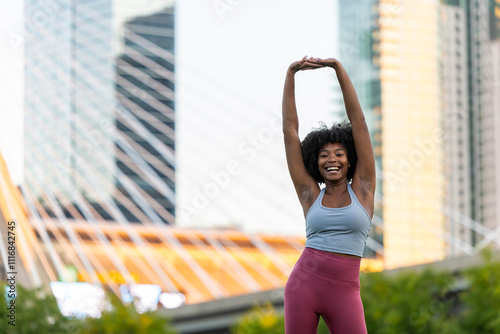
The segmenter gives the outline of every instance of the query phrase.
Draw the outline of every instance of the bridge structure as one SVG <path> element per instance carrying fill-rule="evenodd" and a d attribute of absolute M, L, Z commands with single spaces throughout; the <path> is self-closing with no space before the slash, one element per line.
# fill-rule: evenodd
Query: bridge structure
<path fill-rule="evenodd" d="M 29 199 L 22 189 L 11 183 L 5 163 L 1 160 L 0 197 L 1 219 L 1 238 L 0 247 L 2 268 L 7 272 L 8 255 L 7 234 L 7 222 L 15 221 L 16 267 L 18 271 L 18 283 L 27 286 L 48 286 L 50 282 L 87 282 L 114 292 L 119 295 L 121 284 L 157 284 L 164 292 L 184 294 L 188 304 L 279 288 L 283 287 L 290 272 L 304 247 L 305 238 L 300 236 L 286 236 L 259 234 L 249 234 L 233 229 L 184 229 L 166 225 L 155 225 L 149 222 L 135 224 L 127 221 L 117 222 L 106 220 L 87 220 L 83 215 L 77 219 L 67 219 L 63 214 L 52 218 L 40 202 L 28 203 Z M 368 271 L 383 270 L 382 259 L 367 259 L 362 261 L 362 269 Z"/>

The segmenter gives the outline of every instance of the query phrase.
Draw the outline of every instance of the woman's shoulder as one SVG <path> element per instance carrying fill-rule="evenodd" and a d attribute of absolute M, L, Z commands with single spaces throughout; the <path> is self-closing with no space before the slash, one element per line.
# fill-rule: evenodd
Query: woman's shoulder
<path fill-rule="evenodd" d="M 306 216 L 309 210 L 321 195 L 324 191 L 324 188 L 320 189 L 319 185 L 316 184 L 316 187 L 312 186 L 305 189 L 301 193 L 299 197 L 304 212 L 304 216 Z"/>

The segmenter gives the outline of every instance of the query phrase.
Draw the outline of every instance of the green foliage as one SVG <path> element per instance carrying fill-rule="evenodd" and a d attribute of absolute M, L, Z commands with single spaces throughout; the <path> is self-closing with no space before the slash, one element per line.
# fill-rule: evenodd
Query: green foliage
<path fill-rule="evenodd" d="M 100 318 L 89 318 L 84 323 L 80 334 L 102 334 L 109 333 L 134 334 L 138 333 L 153 334 L 177 334 L 177 332 L 169 326 L 169 322 L 163 317 L 154 312 L 146 312 L 142 314 L 138 313 L 133 305 L 123 305 L 117 296 L 109 293 L 108 298 L 111 304 L 111 310 L 103 312 Z"/>
<path fill-rule="evenodd" d="M 284 318 L 283 314 L 278 314 L 270 303 L 267 303 L 262 306 L 256 306 L 253 308 L 242 317 L 239 320 L 231 329 L 231 333 L 236 334 L 285 334 L 284 322 Z M 328 334 L 330 333 L 322 317 L 320 317 L 317 334 Z"/>
<path fill-rule="evenodd" d="M 365 274 L 361 276 L 361 294 L 364 306 L 367 328 L 370 333 L 392 334 L 401 333 L 429 333 L 434 328 L 438 328 L 442 322 L 446 320 L 449 315 L 451 306 L 453 301 L 445 299 L 445 293 L 450 289 L 454 279 L 450 274 L 440 273 L 427 269 L 419 273 L 411 272 L 403 272 L 394 277 L 388 277 L 383 273 L 377 273 Z"/>
<path fill-rule="evenodd" d="M 320 319 L 317 334 L 328 334 L 330 333 L 325 322 L 321 316 Z"/>
<path fill-rule="evenodd" d="M 231 328 L 231 332 L 235 334 L 260 334 L 264 333 L 269 334 L 284 334 L 284 316 L 277 314 L 271 303 L 267 303 L 262 306 L 256 306 L 248 312 Z"/>
<path fill-rule="evenodd" d="M 7 302 L 5 292 L 4 294 L 6 283 L 0 283 L 0 315 L 1 319 L 0 324 L 0 333 L 6 333 L 33 334 L 48 333 L 61 334 L 78 332 L 80 325 L 80 321 L 67 318 L 61 314 L 54 296 L 40 289 L 29 290 L 19 285 L 16 285 L 17 298 L 15 300 L 15 326 L 8 324 L 9 318 L 9 313 L 5 306 Z"/>
<path fill-rule="evenodd" d="M 465 271 L 463 275 L 471 285 L 462 293 L 460 298 L 464 306 L 461 322 L 461 326 L 464 332 L 473 334 L 476 333 L 483 333 L 500 334 L 500 262 L 493 262 L 491 250 L 486 249 L 483 253 L 483 257 L 486 263 L 483 266 L 471 268 Z"/>
<path fill-rule="evenodd" d="M 101 318 L 96 319 L 92 318 L 81 320 L 73 319 L 63 316 L 58 308 L 56 299 L 51 293 L 47 293 L 40 289 L 28 290 L 19 285 L 16 286 L 17 296 L 15 303 L 15 326 L 8 325 L 8 312 L 4 290 L 5 283 L 0 284 L 1 291 L 0 296 L 0 333 L 15 334 L 64 334 L 69 333 L 74 334 L 113 333 L 134 334 L 138 333 L 153 334 L 177 334 L 178 332 L 171 328 L 167 319 L 155 312 L 148 312 L 140 315 L 132 305 L 124 306 L 115 294 L 108 295 L 112 308 L 108 311 L 103 312 Z"/>

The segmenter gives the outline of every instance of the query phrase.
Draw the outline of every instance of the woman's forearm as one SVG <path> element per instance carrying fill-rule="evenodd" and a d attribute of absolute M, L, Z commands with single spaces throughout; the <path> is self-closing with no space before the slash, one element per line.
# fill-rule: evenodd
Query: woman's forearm
<path fill-rule="evenodd" d="M 295 99 L 295 84 L 294 75 L 297 72 L 289 68 L 287 71 L 284 87 L 283 94 L 282 106 L 283 128 L 283 132 L 287 132 L 290 131 L 298 133 L 298 129 L 299 125 Z"/>
<path fill-rule="evenodd" d="M 351 124 L 353 124 L 358 121 L 364 121 L 364 115 L 357 96 L 356 92 L 352 83 L 347 73 L 340 62 L 336 62 L 333 67 L 336 73 L 342 92 L 347 115 Z"/>

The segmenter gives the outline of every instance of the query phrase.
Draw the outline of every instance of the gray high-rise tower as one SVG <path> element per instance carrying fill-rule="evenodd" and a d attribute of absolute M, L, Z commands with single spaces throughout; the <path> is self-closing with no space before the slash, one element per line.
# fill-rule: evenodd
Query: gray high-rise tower
<path fill-rule="evenodd" d="M 117 117 L 117 126 L 124 139 L 117 143 L 118 156 L 117 160 L 118 168 L 132 180 L 147 198 L 161 220 L 167 223 L 174 223 L 175 210 L 174 206 L 175 172 L 174 158 L 175 144 L 175 105 L 174 94 L 175 90 L 174 71 L 174 11 L 172 6 L 150 15 L 132 18 L 124 26 L 123 50 L 117 61 L 116 84 L 117 97 L 126 112 Z M 134 168 L 130 168 L 130 164 L 123 163 L 123 159 L 133 160 L 133 151 L 127 148 L 133 147 L 145 160 L 143 165 L 134 164 Z M 117 190 L 132 201 L 136 201 L 119 180 Z M 144 131 L 143 127 L 148 129 L 152 135 L 143 136 Z M 131 122 L 131 118 L 137 119 L 137 123 Z"/>
<path fill-rule="evenodd" d="M 25 49 L 26 64 L 25 129 L 25 181 L 22 189 L 32 201 L 31 208 L 42 206 L 49 217 L 76 219 L 93 217 L 98 220 L 174 223 L 175 188 L 174 127 L 174 21 L 173 2 L 169 0 L 156 0 L 141 5 L 124 0 L 81 0 L 40 2 L 28 0 L 25 6 L 26 30 L 29 41 Z"/>
<path fill-rule="evenodd" d="M 381 97 L 379 37 L 379 14 L 374 10 L 378 4 L 378 0 L 364 0 L 360 2 L 341 0 L 339 4 L 339 41 L 340 59 L 348 72 L 358 95 L 370 132 L 374 147 L 377 169 L 381 168 L 382 141 L 381 132 Z M 371 232 L 371 238 L 380 244 L 384 241 L 381 226 L 382 209 L 381 202 L 382 183 L 380 177 L 377 181 L 377 193 L 375 209 L 374 226 Z M 366 248 L 366 256 L 374 256 L 378 245 L 374 244 Z M 343 108 L 343 103 L 338 102 L 339 108 Z"/>
<path fill-rule="evenodd" d="M 466 11 L 460 7 L 442 4 L 439 11 L 440 51 L 440 76 L 443 144 L 444 174 L 445 178 L 444 187 L 444 205 L 443 209 L 446 216 L 447 248 L 447 256 L 457 256 L 463 254 L 472 241 L 472 230 L 465 225 L 459 222 L 467 217 L 472 217 L 471 191 L 470 136 L 470 116 L 467 108 L 469 99 L 468 82 L 467 22 Z"/>
<path fill-rule="evenodd" d="M 71 201 L 76 194 L 81 194 L 92 204 L 111 194 L 116 176 L 114 170 L 114 78 L 113 56 L 111 46 L 112 33 L 111 22 L 112 1 L 75 1 L 69 2 L 50 1 L 42 3 L 29 0 L 25 2 L 26 30 L 29 41 L 25 45 L 25 93 L 25 183 L 35 197 L 40 198 L 45 204 L 48 192 L 64 205 Z M 93 21 L 99 21 L 100 29 L 96 30 Z M 89 180 L 88 175 L 94 176 Z"/>
<path fill-rule="evenodd" d="M 466 44 L 465 55 L 462 50 L 457 50 L 460 57 L 467 57 L 467 63 L 463 66 L 457 66 L 455 72 L 464 77 L 467 84 L 465 92 L 461 88 L 456 95 L 467 95 L 468 101 L 461 109 L 462 120 L 468 124 L 454 130 L 462 138 L 455 144 L 458 149 L 454 158 L 468 158 L 467 164 L 462 163 L 462 168 L 453 171 L 454 174 L 467 173 L 454 182 L 448 178 L 460 191 L 459 195 L 466 195 L 469 203 L 463 205 L 464 211 L 456 209 L 467 216 L 455 215 L 450 226 L 459 226 L 455 230 L 463 229 L 468 226 L 473 226 L 474 221 L 482 225 L 485 229 L 473 227 L 470 236 L 465 235 L 464 242 L 476 246 L 482 246 L 494 240 L 495 233 L 489 233 L 500 227 L 500 166 L 500 149 L 498 143 L 500 130 L 498 101 L 498 43 L 494 40 L 499 38 L 500 24 L 500 4 L 493 0 L 449 0 L 444 2 L 450 10 L 455 11 L 455 18 L 459 16 L 461 21 L 460 26 L 455 28 L 458 32 L 465 23 L 466 34 L 458 33 L 456 40 Z M 447 198 L 457 195 L 456 192 L 448 192 Z M 465 218 L 470 216 L 471 222 Z"/>

